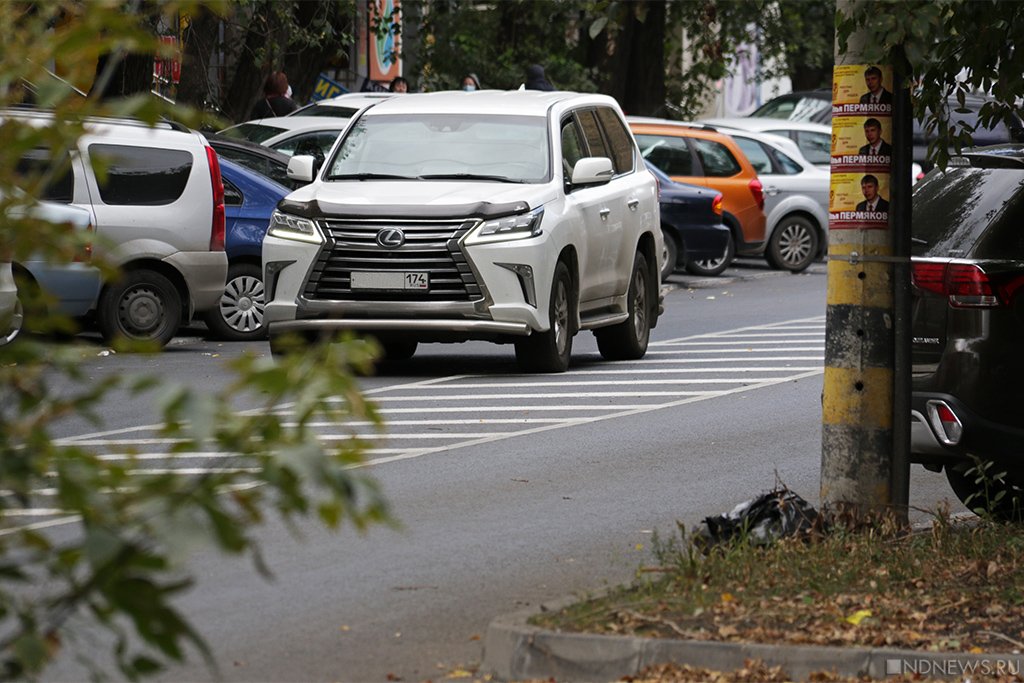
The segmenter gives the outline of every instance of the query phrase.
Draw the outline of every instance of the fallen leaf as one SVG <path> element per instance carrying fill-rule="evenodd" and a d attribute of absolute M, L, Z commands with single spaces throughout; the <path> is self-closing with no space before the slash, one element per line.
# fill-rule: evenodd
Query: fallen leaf
<path fill-rule="evenodd" d="M 718 633 L 720 637 L 726 638 L 737 635 L 739 632 L 737 628 L 733 626 L 729 625 L 724 625 L 718 628 Z"/>
<path fill-rule="evenodd" d="M 468 678 L 472 676 L 472 673 L 463 669 L 455 669 L 447 674 L 445 677 L 451 679 Z"/>
<path fill-rule="evenodd" d="M 859 610 L 845 619 L 845 621 L 855 626 L 859 626 L 864 619 L 872 616 L 871 610 Z"/>
<path fill-rule="evenodd" d="M 721 598 L 722 602 L 730 602 L 734 600 L 734 596 L 730 593 L 726 592 L 721 595 Z"/>

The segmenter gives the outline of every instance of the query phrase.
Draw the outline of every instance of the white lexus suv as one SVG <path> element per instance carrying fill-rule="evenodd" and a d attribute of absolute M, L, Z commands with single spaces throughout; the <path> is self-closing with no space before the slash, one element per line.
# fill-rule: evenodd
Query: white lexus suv
<path fill-rule="evenodd" d="M 616 101 L 606 96 L 563 92 L 481 91 L 413 94 L 387 99 L 365 110 L 336 143 L 320 169 L 308 155 L 291 158 L 289 176 L 311 182 L 280 201 L 263 244 L 268 332 L 272 353 L 283 352 L 288 336 L 317 340 L 346 329 L 377 338 L 388 359 L 410 358 L 420 342 L 490 341 L 514 344 L 519 366 L 533 372 L 560 372 L 568 368 L 574 334 L 592 329 L 605 359 L 642 358 L 662 307 L 659 283 L 661 238 L 656 180 L 646 169 Z"/>

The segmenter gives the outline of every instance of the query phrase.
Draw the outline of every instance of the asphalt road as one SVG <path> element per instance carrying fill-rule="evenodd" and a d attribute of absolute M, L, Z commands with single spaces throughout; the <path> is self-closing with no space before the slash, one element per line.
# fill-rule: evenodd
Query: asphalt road
<path fill-rule="evenodd" d="M 388 439 L 370 452 L 372 468 L 403 527 L 331 533 L 314 526 L 302 529 L 300 539 L 276 523 L 261 532 L 264 555 L 276 578 L 268 583 L 246 561 L 201 551 L 191 564 L 199 583 L 179 603 L 209 642 L 228 681 L 430 681 L 472 670 L 482 658 L 482 638 L 490 618 L 521 607 L 630 580 L 639 564 L 650 561 L 654 533 L 664 538 L 755 495 L 782 481 L 816 505 L 820 456 L 820 398 L 824 347 L 825 267 L 819 263 L 800 276 L 771 271 L 759 261 L 744 261 L 712 281 L 676 274 L 648 355 L 636 363 L 603 363 L 590 333 L 578 336 L 571 369 L 563 375 L 518 375 L 511 348 L 486 344 L 426 345 L 413 359 L 363 383 L 389 422 Z M 186 335 L 159 357 L 96 356 L 89 373 L 147 371 L 194 384 L 224 380 L 223 359 L 246 349 L 267 353 L 264 345 L 222 344 Z M 154 420 L 144 400 L 110 407 L 108 428 L 122 428 L 119 439 L 145 439 Z M 914 467 L 910 502 L 928 510 L 951 497 L 943 477 Z M 161 681 L 202 681 L 216 678 L 198 659 L 170 670 Z M 46 680 L 79 680 L 84 674 L 68 653 Z M 61 436 L 104 444 L 95 427 L 68 423 Z M 101 650 L 87 635 L 73 645 Z"/>

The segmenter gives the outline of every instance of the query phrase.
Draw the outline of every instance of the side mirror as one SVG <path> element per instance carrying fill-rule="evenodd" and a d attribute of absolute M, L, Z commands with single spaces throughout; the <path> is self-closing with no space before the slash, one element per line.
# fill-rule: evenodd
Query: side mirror
<path fill-rule="evenodd" d="M 290 158 L 287 169 L 287 175 L 289 179 L 304 183 L 308 183 L 312 182 L 314 178 L 316 161 L 314 156 L 308 155 L 298 155 Z"/>
<path fill-rule="evenodd" d="M 610 181 L 614 175 L 614 172 L 611 159 L 604 157 L 587 157 L 579 160 L 574 166 L 570 183 L 574 186 L 603 184 Z"/>

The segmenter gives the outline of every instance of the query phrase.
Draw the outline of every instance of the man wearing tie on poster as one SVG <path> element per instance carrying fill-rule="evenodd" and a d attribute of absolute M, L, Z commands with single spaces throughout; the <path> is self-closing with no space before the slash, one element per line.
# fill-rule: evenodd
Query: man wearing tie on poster
<path fill-rule="evenodd" d="M 891 144 L 886 142 L 882 138 L 882 126 L 879 120 L 875 118 L 868 118 L 864 124 L 864 133 L 867 144 L 859 148 L 859 155 L 878 156 L 891 156 L 892 152 Z"/>
<path fill-rule="evenodd" d="M 865 201 L 858 203 L 856 207 L 856 211 L 861 212 L 888 212 L 890 203 L 878 194 L 879 184 L 876 176 L 869 174 L 861 178 L 861 186 Z"/>
<path fill-rule="evenodd" d="M 882 73 L 880 68 L 876 66 L 871 66 L 864 72 L 865 84 L 869 91 L 860 97 L 860 104 L 892 104 L 892 93 L 884 89 L 882 82 Z"/>

